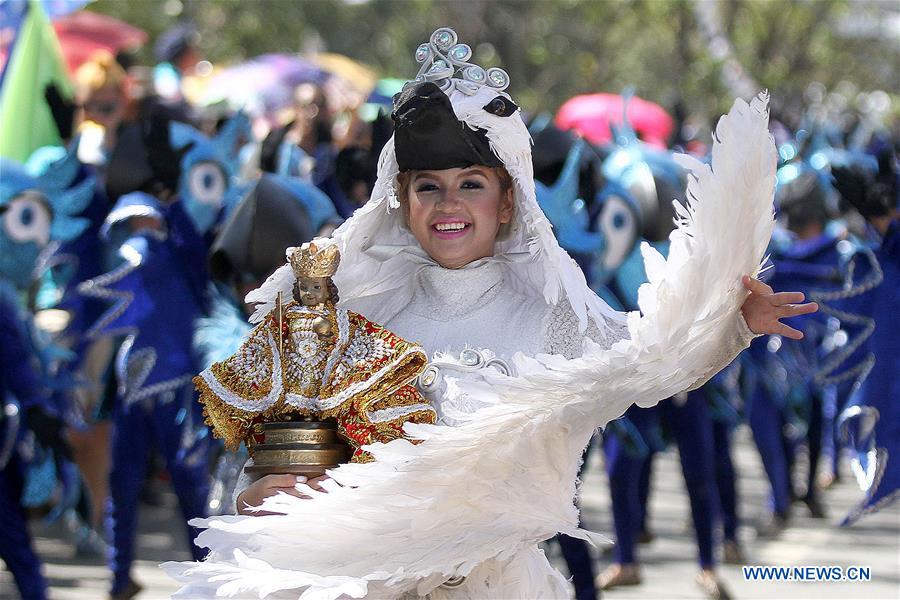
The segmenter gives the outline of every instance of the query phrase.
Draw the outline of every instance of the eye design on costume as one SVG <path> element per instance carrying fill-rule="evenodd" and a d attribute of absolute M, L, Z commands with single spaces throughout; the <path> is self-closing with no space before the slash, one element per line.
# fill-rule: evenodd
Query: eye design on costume
<path fill-rule="evenodd" d="M 598 228 L 602 233 L 606 242 L 606 247 L 603 258 L 603 266 L 607 269 L 615 269 L 621 264 L 632 250 L 637 238 L 638 224 L 634 213 L 628 202 L 619 196 L 611 195 L 605 201 L 602 210 L 598 218 Z"/>
<path fill-rule="evenodd" d="M 26 192 L 13 198 L 11 202 L 5 207 L 2 216 L 4 230 L 14 242 L 24 243 L 32 241 L 43 248 L 49 241 L 52 216 L 44 198 L 41 194 L 34 192 Z"/>
<path fill-rule="evenodd" d="M 493 100 L 483 107 L 485 111 L 497 116 L 504 117 L 512 116 L 519 108 L 512 100 L 497 95 Z"/>
<path fill-rule="evenodd" d="M 190 195 L 202 203 L 216 206 L 221 205 L 226 189 L 226 180 L 224 171 L 215 163 L 208 161 L 203 161 L 192 166 L 188 174 L 188 186 Z"/>

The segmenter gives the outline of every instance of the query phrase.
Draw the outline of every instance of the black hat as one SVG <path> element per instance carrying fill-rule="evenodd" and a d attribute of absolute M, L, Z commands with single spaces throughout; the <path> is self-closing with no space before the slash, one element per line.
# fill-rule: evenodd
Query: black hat
<path fill-rule="evenodd" d="M 222 281 L 238 279 L 246 281 L 258 281 L 264 279 L 285 262 L 285 250 L 291 246 L 298 246 L 312 238 L 314 233 L 309 215 L 293 192 L 279 183 L 277 177 L 264 173 L 257 184 L 238 205 L 214 241 L 210 253 L 209 262 L 210 272 L 213 278 Z"/>
<path fill-rule="evenodd" d="M 394 122 L 394 139 L 397 161 L 401 171 L 416 170 L 440 170 L 478 165 L 490 167 L 500 167 L 504 164 L 491 150 L 484 129 L 474 129 L 457 119 L 449 98 L 436 84 L 428 82 L 410 82 L 394 99 L 394 109 L 392 115 Z M 516 106 L 504 98 L 510 105 Z"/>
<path fill-rule="evenodd" d="M 181 172 L 181 162 L 184 155 L 189 151 L 193 144 L 177 149 L 172 147 L 170 137 L 170 127 L 171 119 L 159 112 L 154 113 L 138 122 L 124 124 L 120 129 L 116 145 L 108 161 L 106 191 L 111 201 L 115 201 L 119 196 L 135 191 L 141 191 L 155 195 L 162 190 L 167 190 L 171 195 L 177 191 Z"/>
<path fill-rule="evenodd" d="M 811 170 L 805 170 L 792 180 L 779 186 L 776 195 L 776 199 L 779 212 L 787 216 L 787 225 L 789 229 L 796 230 L 812 223 L 818 223 L 823 225 L 829 221 L 831 217 L 827 193 L 817 173 Z"/>
<path fill-rule="evenodd" d="M 113 203 L 121 196 L 131 192 L 143 190 L 148 182 L 152 181 L 154 176 L 152 168 L 148 160 L 142 126 L 139 122 L 123 124 L 118 133 L 117 141 L 108 161 L 106 188 L 107 195 Z"/>
<path fill-rule="evenodd" d="M 158 60 L 164 62 L 174 62 L 189 48 L 196 46 L 199 41 L 199 33 L 193 24 L 188 22 L 184 22 L 176 25 L 164 32 L 157 40 L 154 46 L 154 52 Z"/>
<path fill-rule="evenodd" d="M 576 135 L 570 130 L 563 130 L 550 123 L 536 131 L 532 131 L 533 144 L 532 161 L 535 178 L 545 184 L 552 184 L 560 174 L 568 156 L 569 152 L 577 139 Z"/>
<path fill-rule="evenodd" d="M 870 156 L 845 165 L 832 165 L 831 170 L 835 187 L 845 201 L 851 204 L 864 218 L 879 217 L 890 214 L 892 209 L 900 206 L 900 174 L 894 149 L 890 147 L 885 147 L 879 151 L 875 158 L 877 159 L 877 171 L 873 167 Z"/>

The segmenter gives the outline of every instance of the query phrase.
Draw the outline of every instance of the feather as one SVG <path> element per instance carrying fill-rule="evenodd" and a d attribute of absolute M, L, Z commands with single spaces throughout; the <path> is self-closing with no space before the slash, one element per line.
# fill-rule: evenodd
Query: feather
<path fill-rule="evenodd" d="M 239 307 L 234 304 L 224 293 L 214 286 L 210 286 L 211 302 L 211 308 L 210 315 L 196 319 L 194 325 L 193 348 L 204 369 L 209 368 L 213 363 L 224 361 L 239 350 L 241 343 L 245 340 L 251 329 Z"/>

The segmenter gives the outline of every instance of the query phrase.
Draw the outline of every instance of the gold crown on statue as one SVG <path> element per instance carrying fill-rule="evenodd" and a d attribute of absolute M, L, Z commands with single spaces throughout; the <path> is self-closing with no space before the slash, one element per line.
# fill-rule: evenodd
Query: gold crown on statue
<path fill-rule="evenodd" d="M 331 245 L 319 251 L 314 243 L 305 243 L 293 252 L 290 259 L 292 269 L 296 277 L 330 277 L 334 275 L 340 263 L 340 254 L 336 245 Z"/>

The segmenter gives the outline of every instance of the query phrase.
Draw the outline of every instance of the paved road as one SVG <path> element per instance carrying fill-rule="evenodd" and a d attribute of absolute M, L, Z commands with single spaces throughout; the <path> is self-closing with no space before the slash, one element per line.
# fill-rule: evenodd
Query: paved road
<path fill-rule="evenodd" d="M 791 526 L 779 540 L 762 542 L 754 539 L 753 526 L 761 516 L 765 490 L 761 465 L 745 430 L 741 430 L 736 451 L 745 525 L 741 532 L 749 564 L 789 566 L 813 565 L 864 566 L 871 567 L 871 582 L 790 583 L 744 581 L 739 566 L 723 566 L 720 573 L 736 599 L 808 598 L 813 599 L 900 599 L 900 506 L 865 518 L 853 528 L 839 529 L 835 525 L 860 495 L 847 470 L 844 479 L 824 495 L 830 516 L 825 520 L 812 520 L 800 505 Z M 676 453 L 671 452 L 656 461 L 649 524 L 657 539 L 640 550 L 644 565 L 644 584 L 610 591 L 604 597 L 614 600 L 636 598 L 703 598 L 694 583 L 696 550 L 690 528 L 689 511 Z M 138 600 L 166 599 L 177 587 L 155 566 L 165 560 L 185 560 L 189 558 L 173 499 L 169 493 L 164 507 L 142 507 L 135 576 L 145 587 Z M 63 528 L 36 525 L 37 549 L 46 562 L 46 572 L 52 586 L 51 598 L 62 600 L 98 600 L 106 596 L 108 574 L 101 561 L 76 560 Z M 596 531 L 611 532 L 609 496 L 599 454 L 591 454 L 582 497 L 586 526 Z M 0 571 L 0 600 L 16 598 L 9 572 Z M 610 560 L 598 552 L 598 568 L 603 568 Z"/>
<path fill-rule="evenodd" d="M 744 525 L 739 532 L 748 565 L 799 566 L 871 566 L 871 582 L 776 582 L 744 581 L 741 566 L 720 566 L 721 577 L 735 598 L 744 599 L 900 599 L 900 505 L 865 518 L 852 527 L 841 529 L 836 525 L 861 495 L 846 466 L 842 480 L 822 495 L 828 510 L 828 519 L 811 519 L 804 505 L 795 505 L 791 526 L 778 540 L 755 540 L 755 526 L 763 516 L 767 490 L 762 465 L 746 429 L 739 430 L 735 458 L 740 476 L 741 514 Z M 689 507 L 676 453 L 670 450 L 654 467 L 649 526 L 657 538 L 639 550 L 643 564 L 643 585 L 611 590 L 603 597 L 615 600 L 637 598 L 704 598 L 694 583 L 697 553 L 690 524 Z M 596 531 L 611 532 L 612 526 L 608 488 L 602 473 L 599 455 L 593 454 L 582 497 L 586 526 Z M 601 569 L 609 563 L 609 558 L 600 556 Z"/>

